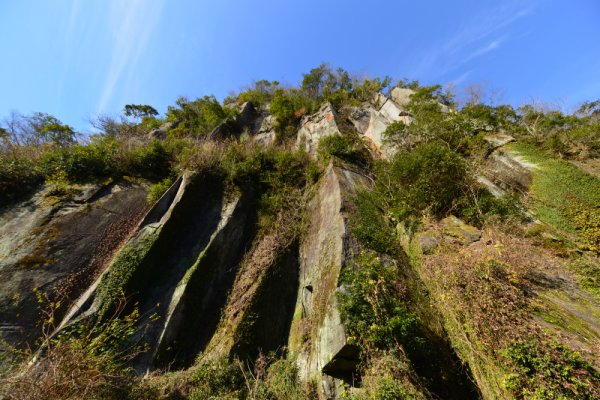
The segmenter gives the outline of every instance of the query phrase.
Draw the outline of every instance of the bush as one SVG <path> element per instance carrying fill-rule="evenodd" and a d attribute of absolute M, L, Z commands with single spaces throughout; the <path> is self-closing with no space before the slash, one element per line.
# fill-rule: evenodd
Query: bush
<path fill-rule="evenodd" d="M 169 177 L 157 183 L 153 184 L 150 188 L 148 192 L 147 199 L 147 203 L 151 205 L 157 202 L 170 187 L 173 183 L 173 179 Z"/>
<path fill-rule="evenodd" d="M 355 204 L 358 210 L 351 216 L 351 226 L 352 232 L 361 243 L 367 247 L 381 253 L 395 254 L 398 244 L 393 229 L 390 228 L 389 223 L 385 218 L 381 207 L 378 203 L 377 194 L 366 191 L 361 191 L 356 195 Z"/>
<path fill-rule="evenodd" d="M 369 152 L 354 134 L 345 134 L 341 135 L 333 135 L 327 136 L 321 139 L 318 144 L 318 154 L 320 158 L 327 161 L 333 156 L 340 158 L 344 161 L 366 167 L 369 166 L 371 159 Z"/>
<path fill-rule="evenodd" d="M 0 156 L 0 208 L 5 205 L 18 199 L 35 188 L 39 184 L 43 181 L 43 176 L 36 166 L 34 161 L 30 159 L 22 157 L 6 157 Z"/>
<path fill-rule="evenodd" d="M 532 340 L 530 341 L 519 341 L 512 344 L 505 349 L 503 354 L 511 363 L 516 372 L 506 376 L 505 384 L 517 397 L 540 399 L 595 399 L 600 393 L 600 374 L 577 353 L 558 343 L 547 345 Z"/>
<path fill-rule="evenodd" d="M 444 143 L 436 141 L 419 145 L 411 153 L 400 153 L 392 160 L 388 170 L 383 172 L 380 182 L 388 182 L 392 186 L 386 190 L 394 191 L 395 204 L 392 204 L 392 215 L 399 221 L 410 215 L 416 215 L 428 209 L 436 216 L 440 216 L 449 211 L 455 206 L 458 199 L 463 196 L 467 185 L 469 181 L 465 162 L 457 153 L 449 149 Z"/>
<path fill-rule="evenodd" d="M 301 117 L 306 114 L 311 112 L 316 106 L 316 102 L 308 97 L 301 91 L 294 89 L 285 90 L 279 89 L 275 91 L 270 107 L 270 112 L 276 119 L 276 133 L 280 139 L 284 139 L 292 137 L 296 134 L 297 125 Z"/>
<path fill-rule="evenodd" d="M 48 177 L 57 174 L 63 174 L 69 182 L 86 182 L 93 181 L 118 174 L 118 168 L 115 159 L 121 143 L 113 138 L 104 137 L 99 138 L 87 145 L 76 145 L 66 148 L 57 149 L 47 153 L 43 156 L 40 162 L 41 168 Z"/>
<path fill-rule="evenodd" d="M 162 141 L 154 140 L 148 145 L 135 147 L 125 153 L 121 163 L 121 169 L 125 174 L 133 176 L 157 180 L 163 179 L 170 174 L 171 155 L 167 150 Z"/>
<path fill-rule="evenodd" d="M 419 322 L 417 316 L 408 310 L 405 302 L 407 295 L 397 265 L 384 265 L 374 252 L 369 251 L 361 254 L 353 259 L 352 265 L 347 265 L 342 271 L 340 279 L 346 290 L 339 292 L 340 308 L 349 337 L 349 341 L 354 341 L 364 348 L 379 349 L 391 349 L 402 345 L 410 351 L 418 349 L 424 342 L 418 335 Z"/>

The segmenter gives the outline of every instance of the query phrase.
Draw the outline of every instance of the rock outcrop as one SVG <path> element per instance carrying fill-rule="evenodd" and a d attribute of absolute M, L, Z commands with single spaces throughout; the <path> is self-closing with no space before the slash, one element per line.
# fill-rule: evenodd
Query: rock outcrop
<path fill-rule="evenodd" d="M 325 103 L 317 112 L 303 117 L 300 124 L 300 128 L 298 132 L 296 144 L 299 148 L 303 148 L 310 154 L 314 156 L 316 154 L 319 140 L 327 136 L 334 135 L 341 135 L 336 120 L 337 116 L 336 112 L 330 103 Z"/>
<path fill-rule="evenodd" d="M 0 322 L 0 332 L 10 345 L 25 341 L 30 344 L 40 335 L 40 312 L 37 294 L 41 293 L 51 301 L 60 293 L 63 305 L 55 311 L 55 322 L 60 321 L 71 303 L 85 291 L 105 268 L 115 251 L 130 234 L 146 212 L 146 189 L 139 184 L 125 181 L 117 181 L 104 186 L 86 185 L 68 201 L 59 201 L 51 195 L 50 188 L 44 188 L 28 200 L 4 212 L 0 217 Z"/>
<path fill-rule="evenodd" d="M 349 379 L 356 368 L 359 358 L 358 348 L 348 340 L 338 307 L 336 292 L 339 290 L 338 278 L 347 258 L 352 256 L 354 247 L 352 235 L 349 231 L 347 218 L 351 200 L 358 189 L 366 187 L 369 181 L 363 176 L 346 168 L 330 165 L 322 178 L 318 192 L 308 207 L 309 224 L 306 236 L 300 247 L 300 268 L 298 297 L 289 340 L 289 350 L 297 359 L 300 375 L 304 380 L 313 379 L 321 381 L 323 391 L 331 395 L 335 394 L 336 386 L 333 378 Z"/>
<path fill-rule="evenodd" d="M 393 147 L 385 143 L 383 134 L 390 124 L 397 122 L 402 122 L 409 125 L 412 121 L 412 117 L 404 110 L 403 106 L 398 105 L 395 101 L 386 97 L 381 94 L 377 94 L 372 104 L 370 103 L 365 103 L 359 107 L 355 107 L 350 111 L 349 119 L 359 133 L 363 135 L 373 143 L 380 153 L 382 157 L 387 158 L 391 157 L 395 152 Z M 402 105 L 408 103 L 400 97 L 400 92 L 396 92 L 397 96 L 402 101 Z M 411 92 L 405 95 L 409 96 L 413 92 L 408 89 L 403 89 Z"/>

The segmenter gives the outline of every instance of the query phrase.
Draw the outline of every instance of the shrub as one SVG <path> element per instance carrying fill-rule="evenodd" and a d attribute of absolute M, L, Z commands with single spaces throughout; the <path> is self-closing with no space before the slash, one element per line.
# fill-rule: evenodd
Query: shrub
<path fill-rule="evenodd" d="M 337 157 L 345 161 L 366 167 L 370 164 L 370 155 L 368 151 L 365 147 L 354 134 L 343 134 L 341 135 L 333 135 L 327 136 L 321 139 L 318 144 L 318 154 L 320 158 L 327 161 L 333 156 Z"/>
<path fill-rule="evenodd" d="M 295 136 L 298 122 L 303 115 L 311 112 L 316 107 L 316 102 L 305 95 L 302 91 L 295 89 L 283 90 L 285 89 L 277 89 L 274 94 L 270 107 L 270 112 L 276 119 L 276 131 L 279 138 L 284 139 Z"/>
<path fill-rule="evenodd" d="M 36 166 L 34 161 L 30 159 L 22 157 L 8 157 L 0 156 L 0 208 L 5 205 L 18 199 L 25 194 L 32 190 L 43 181 L 43 176 Z"/>
<path fill-rule="evenodd" d="M 171 186 L 173 183 L 173 179 L 169 177 L 157 183 L 153 184 L 150 188 L 148 192 L 147 199 L 147 204 L 153 204 L 157 202 L 162 196 Z"/>
<path fill-rule="evenodd" d="M 355 204 L 358 210 L 351 216 L 351 224 L 352 232 L 362 244 L 369 248 L 382 253 L 394 254 L 396 252 L 397 244 L 394 231 L 390 228 L 389 223 L 385 218 L 381 207 L 378 203 L 377 194 L 366 191 L 361 191 L 356 195 Z"/>
<path fill-rule="evenodd" d="M 392 160 L 388 170 L 381 173 L 380 182 L 389 182 L 388 190 L 394 191 L 395 204 L 392 204 L 392 214 L 399 221 L 412 214 L 418 214 L 428 209 L 435 215 L 440 216 L 452 209 L 463 194 L 469 181 L 465 162 L 457 153 L 449 149 L 443 142 L 431 142 L 418 145 L 411 153 L 400 153 Z"/>
<path fill-rule="evenodd" d="M 76 145 L 66 148 L 58 149 L 45 154 L 40 161 L 40 165 L 45 174 L 49 176 L 59 173 L 63 173 L 68 181 L 73 182 L 83 182 L 94 181 L 109 176 L 113 176 L 119 173 L 115 158 L 121 143 L 113 138 L 104 137 L 95 139 L 92 143 L 85 145 Z"/>
<path fill-rule="evenodd" d="M 503 354 L 511 363 L 515 372 L 505 376 L 505 386 L 520 398 L 551 399 L 593 399 L 600 394 L 600 374 L 577 353 L 558 343 L 544 344 L 532 340 L 515 342 L 504 350 Z"/>
<path fill-rule="evenodd" d="M 169 122 L 177 123 L 177 127 L 170 130 L 171 135 L 176 137 L 189 136 L 200 137 L 205 136 L 211 132 L 218 124 L 227 118 L 233 116 L 234 111 L 222 106 L 214 96 L 205 96 L 192 101 L 182 97 L 176 101 L 177 107 L 169 106 L 166 118 Z"/>
<path fill-rule="evenodd" d="M 418 320 L 415 314 L 408 310 L 405 303 L 407 296 L 397 265 L 384 265 L 374 252 L 368 251 L 361 254 L 353 259 L 352 265 L 348 265 L 342 270 L 340 281 L 346 287 L 344 291 L 339 292 L 340 310 L 343 316 L 350 341 L 355 341 L 364 348 L 374 348 L 378 349 L 395 348 L 402 345 L 409 349 L 416 349 L 422 345 L 423 341 L 418 335 Z"/>
<path fill-rule="evenodd" d="M 170 169 L 171 155 L 167 150 L 162 141 L 155 140 L 146 146 L 138 146 L 131 149 L 125 153 L 121 163 L 121 170 L 126 174 L 133 176 L 157 180 L 162 179 L 170 174 Z"/>

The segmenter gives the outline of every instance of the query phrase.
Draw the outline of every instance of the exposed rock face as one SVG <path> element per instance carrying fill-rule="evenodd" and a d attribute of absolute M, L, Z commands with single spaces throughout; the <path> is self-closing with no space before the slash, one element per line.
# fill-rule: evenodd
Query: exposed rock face
<path fill-rule="evenodd" d="M 410 100 L 410 96 L 415 93 L 412 89 L 397 87 L 391 90 L 390 95 L 392 99 L 395 103 L 401 107 L 405 107 L 409 104 Z"/>
<path fill-rule="evenodd" d="M 351 199 L 358 189 L 367 185 L 367 179 L 358 173 L 339 167 L 330 165 L 322 179 L 318 193 L 309 206 L 308 214 L 310 218 L 308 231 L 300 248 L 300 270 L 298 298 L 289 341 L 289 349 L 297 358 L 300 374 L 303 379 L 321 379 L 325 392 L 334 390 L 331 377 L 346 378 L 353 372 L 358 361 L 358 349 L 348 341 L 337 303 L 338 278 L 345 259 L 353 254 L 352 238 L 348 229 L 347 214 Z M 331 376 L 322 376 L 323 372 Z"/>
<path fill-rule="evenodd" d="M 47 197 L 48 189 L 43 190 L 34 195 L 32 199 L 10 209 L 0 216 L 0 320 L 2 324 L 0 331 L 8 342 L 14 344 L 24 340 L 30 343 L 40 335 L 39 327 L 40 317 L 35 289 L 44 292 L 50 299 L 54 299 L 58 291 L 63 297 L 63 307 L 57 311 L 56 320 L 60 321 L 70 303 L 82 294 L 104 268 L 115 251 L 134 229 L 146 211 L 145 188 L 137 184 L 121 181 L 103 187 L 87 186 L 70 201 L 55 204 Z"/>
<path fill-rule="evenodd" d="M 493 134 L 485 136 L 484 139 L 487 142 L 492 146 L 492 151 L 509 143 L 517 141 L 512 137 L 512 136 L 500 133 L 496 133 L 498 134 Z"/>
<path fill-rule="evenodd" d="M 168 130 L 175 128 L 177 124 L 174 124 L 170 122 L 167 122 L 163 124 L 158 128 L 153 130 L 148 135 L 150 139 L 155 139 L 162 140 L 166 139 Z"/>
<path fill-rule="evenodd" d="M 255 122 L 258 117 L 258 113 L 254 106 L 249 102 L 247 102 L 242 105 L 239 113 L 235 119 L 228 119 L 217 125 L 209 135 L 211 140 L 222 140 L 230 138 L 239 139 L 241 134 L 245 131 L 252 133 L 254 133 Z"/>
<path fill-rule="evenodd" d="M 523 160 L 517 153 L 504 150 L 502 147 L 492 153 L 488 159 L 486 175 L 496 184 L 502 188 L 523 191 L 527 191 L 532 182 L 532 170 L 536 166 Z"/>
<path fill-rule="evenodd" d="M 374 104 L 366 103 L 359 107 L 354 108 L 351 112 L 349 119 L 358 132 L 362 134 L 372 142 L 384 158 L 390 158 L 396 151 L 390 146 L 384 143 L 384 139 L 383 134 L 389 125 L 394 122 L 402 122 L 409 125 L 413 120 L 404 109 L 392 100 L 379 93 L 374 100 Z"/>
<path fill-rule="evenodd" d="M 475 242 L 481 239 L 482 234 L 480 230 L 472 226 L 467 224 L 458 218 L 451 215 L 441 221 L 442 228 L 442 232 L 454 238 L 458 239 L 461 243 L 467 244 Z"/>
<path fill-rule="evenodd" d="M 149 351 L 141 354 L 135 362 L 136 371 L 143 372 L 157 365 L 166 366 L 176 358 L 177 366 L 188 366 L 208 342 L 215 330 L 229 290 L 237 273 L 237 267 L 254 232 L 256 221 L 253 192 L 224 196 L 222 182 L 209 176 L 192 176 L 184 175 L 157 203 L 147 214 L 132 237 L 116 256 L 105 274 L 78 302 L 78 309 L 71 311 L 70 318 L 74 319 L 81 315 L 103 315 L 115 300 L 115 295 L 122 290 L 130 297 L 130 303 L 137 303 L 142 315 L 157 314 L 159 318 L 146 322 L 139 338 L 149 345 Z"/>
<path fill-rule="evenodd" d="M 318 143 L 321 138 L 332 135 L 341 135 L 336 122 L 337 114 L 330 103 L 325 103 L 317 112 L 302 118 L 301 122 L 301 126 L 298 132 L 296 144 L 299 147 L 303 147 L 310 154 L 315 155 L 317 150 Z"/>
<path fill-rule="evenodd" d="M 276 138 L 275 127 L 275 118 L 267 112 L 264 111 L 259 114 L 259 116 L 255 121 L 253 141 L 258 144 L 265 146 L 269 146 L 273 144 Z"/>

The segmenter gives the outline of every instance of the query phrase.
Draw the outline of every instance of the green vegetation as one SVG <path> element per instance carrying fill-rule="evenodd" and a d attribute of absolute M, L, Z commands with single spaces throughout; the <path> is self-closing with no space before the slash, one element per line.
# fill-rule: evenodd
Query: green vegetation
<path fill-rule="evenodd" d="M 366 168 L 370 166 L 372 160 L 368 150 L 356 135 L 352 133 L 345 133 L 341 135 L 333 135 L 327 136 L 321 139 L 318 144 L 318 154 L 320 158 L 326 162 L 328 162 L 332 156 L 334 156 L 344 161 Z"/>
<path fill-rule="evenodd" d="M 423 339 L 418 336 L 418 318 L 406 308 L 406 289 L 403 285 L 398 266 L 394 264 L 385 266 L 374 252 L 365 252 L 354 258 L 352 264 L 343 269 L 339 282 L 347 288 L 339 294 L 340 310 L 345 321 L 345 326 L 349 335 L 349 341 L 357 343 L 366 349 L 385 349 L 394 348 L 401 345 L 410 352 L 420 348 L 423 344 Z"/>
<path fill-rule="evenodd" d="M 160 199 L 165 192 L 170 188 L 173 183 L 173 178 L 166 178 L 161 181 L 151 186 L 148 192 L 147 199 L 147 204 L 153 204 Z"/>
<path fill-rule="evenodd" d="M 398 151 L 387 160 L 375 160 L 358 135 L 342 121 L 356 107 L 391 88 L 391 78 L 357 79 L 342 69 L 323 64 L 307 72 L 297 87 L 282 86 L 279 82 L 262 80 L 221 104 L 214 96 L 177 100 L 162 119 L 150 105 L 128 104 L 119 119 L 101 116 L 94 122 L 99 132 L 85 137 L 49 114 L 13 115 L 0 126 L 0 205 L 20 200 L 41 183 L 48 183 L 47 197 L 57 202 L 70 197 L 76 184 L 131 177 L 151 182 L 147 201 L 154 204 L 183 172 L 218 183 L 219 195 L 248 194 L 256 222 L 257 238 L 276 231 L 285 223 L 285 234 L 272 235 L 271 240 L 302 240 L 305 204 L 324 166 L 333 161 L 368 175 L 372 185 L 341 205 L 348 218 L 353 241 L 339 278 L 338 303 L 349 343 L 361 349 L 360 386 L 343 393 L 346 399 L 428 398 L 443 394 L 458 374 L 451 365 L 456 355 L 471 369 L 456 379 L 467 381 L 471 372 L 483 397 L 550 399 L 597 398 L 600 378 L 596 369 L 559 336 L 541 328 L 531 317 L 536 314 L 547 324 L 557 326 L 545 304 L 539 290 L 542 281 L 559 286 L 552 274 L 566 266 L 573 274 L 572 281 L 597 297 L 600 292 L 600 180 L 564 160 L 590 161 L 600 156 L 600 101 L 587 103 L 572 115 L 532 104 L 516 109 L 506 105 L 493 106 L 470 100 L 460 108 L 450 92 L 403 79 L 396 86 L 414 90 L 404 111 L 414 122 L 390 124 L 383 136 Z M 300 382 L 295 361 L 262 355 L 248 364 L 234 358 L 199 359 L 191 369 L 144 380 L 137 379 L 127 364 L 140 348 L 127 349 L 141 323 L 134 304 L 127 307 L 133 314 L 121 318 L 123 296 L 135 296 L 134 281 L 146 263 L 159 270 L 156 241 L 167 230 L 160 228 L 121 249 L 97 289 L 98 325 L 76 324 L 54 339 L 47 338 L 39 366 L 25 367 L 3 379 L 0 396 L 33 388 L 32 398 L 81 392 L 92 398 L 165 398 L 169 395 L 193 399 L 315 399 L 316 387 Z M 533 182 L 528 197 L 513 193 L 497 198 L 475 182 L 492 147 L 482 138 L 489 133 L 508 133 L 520 141 L 503 147 L 533 164 Z M 247 102 L 275 117 L 276 143 L 266 148 L 249 140 L 212 142 L 209 134 L 221 123 L 234 125 L 241 104 Z M 327 136 L 319 142 L 317 160 L 292 146 L 301 120 L 326 102 L 338 112 L 342 134 Z M 440 220 L 453 214 L 483 230 L 483 240 L 465 246 L 443 238 L 427 255 L 420 254 L 416 231 L 427 229 L 437 241 Z M 525 206 L 547 225 L 522 233 Z M 549 230 L 561 236 L 552 247 L 535 241 Z M 22 258 L 26 264 L 43 266 L 46 260 L 33 254 Z M 152 385 L 162 378 L 174 380 L 160 390 Z M 407 256 L 402 248 L 408 242 L 415 254 Z M 566 320 L 577 318 L 561 308 Z M 160 126 L 164 134 L 149 133 Z M 464 393 L 473 394 L 462 381 Z M 571 241 L 580 246 L 576 255 Z"/>
<path fill-rule="evenodd" d="M 584 172 L 567 162 L 550 157 L 542 150 L 527 144 L 518 143 L 509 145 L 509 149 L 516 152 L 526 160 L 537 166 L 533 171 L 533 181 L 531 189 L 530 206 L 539 219 L 569 234 L 581 236 L 583 247 L 598 254 L 600 247 L 600 210 L 598 206 L 600 202 L 600 179 Z"/>
<path fill-rule="evenodd" d="M 504 356 L 510 361 L 517 372 L 509 374 L 505 379 L 505 386 L 520 398 L 547 399 L 594 399 L 598 393 L 597 386 L 600 382 L 600 374 L 586 361 L 577 353 L 558 343 L 552 343 L 545 345 L 531 341 L 519 341 L 513 343 L 504 350 Z"/>

